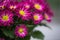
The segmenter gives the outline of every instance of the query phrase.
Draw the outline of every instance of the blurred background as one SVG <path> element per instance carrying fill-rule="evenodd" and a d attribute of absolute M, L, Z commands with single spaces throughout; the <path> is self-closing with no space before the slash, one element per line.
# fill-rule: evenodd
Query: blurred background
<path fill-rule="evenodd" d="M 42 32 L 45 36 L 44 40 L 60 40 L 60 0 L 47 0 L 50 5 L 50 6 L 54 13 L 54 16 L 51 23 L 48 23 L 48 24 L 52 29 L 52 30 L 43 26 L 41 27 L 39 26 L 35 29 L 38 30 L 42 31 Z M 38 39 L 31 38 L 31 40 L 36 40 Z"/>

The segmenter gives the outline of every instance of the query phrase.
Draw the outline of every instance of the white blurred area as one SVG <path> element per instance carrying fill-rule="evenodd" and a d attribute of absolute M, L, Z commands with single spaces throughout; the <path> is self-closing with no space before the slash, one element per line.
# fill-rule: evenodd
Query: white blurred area
<path fill-rule="evenodd" d="M 55 17 L 53 18 L 51 23 L 48 23 L 48 25 L 53 29 L 50 29 L 46 27 L 42 26 L 38 26 L 38 27 L 34 29 L 37 30 L 38 30 L 42 32 L 45 36 L 44 40 L 60 40 L 60 14 L 59 10 L 55 10 Z M 39 40 L 37 39 L 31 38 L 31 40 Z"/>
<path fill-rule="evenodd" d="M 42 26 L 38 26 L 38 27 L 34 29 L 37 30 L 38 30 L 42 32 L 45 36 L 44 40 L 60 40 L 60 25 L 55 22 L 51 22 L 53 23 L 48 23 L 48 25 L 53 29 L 50 29 L 46 27 Z M 37 40 L 39 39 L 31 38 L 31 40 Z"/>

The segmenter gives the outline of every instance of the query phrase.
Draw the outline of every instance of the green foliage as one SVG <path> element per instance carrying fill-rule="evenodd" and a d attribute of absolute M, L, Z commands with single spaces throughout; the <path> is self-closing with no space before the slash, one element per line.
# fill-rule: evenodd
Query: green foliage
<path fill-rule="evenodd" d="M 3 28 L 3 32 L 5 36 L 12 38 L 10 39 L 21 40 L 30 40 L 31 34 L 33 38 L 43 39 L 42 40 L 44 39 L 44 35 L 40 32 L 38 31 L 34 31 L 33 33 L 33 29 L 38 25 L 26 25 L 28 29 L 28 33 L 30 33 L 24 38 L 18 38 L 20 37 L 16 38 L 15 34 L 14 36 L 14 29 L 12 27 L 13 30 L 12 30 L 8 28 Z"/>
<path fill-rule="evenodd" d="M 36 31 L 32 32 L 32 37 L 35 38 L 43 40 L 44 39 L 44 35 L 39 31 Z"/>
<path fill-rule="evenodd" d="M 3 32 L 5 36 L 12 38 L 15 38 L 14 33 L 14 31 L 10 30 L 6 28 L 7 29 L 3 28 Z"/>
<path fill-rule="evenodd" d="M 38 25 L 27 25 L 28 30 L 29 32 L 33 31 L 33 29 Z"/>
<path fill-rule="evenodd" d="M 33 31 L 33 29 L 38 25 L 27 25 L 29 24 L 26 25 L 28 29 L 28 33 L 29 33 L 25 38 L 21 38 L 17 37 L 16 39 L 16 36 L 14 34 L 14 28 L 12 26 L 10 30 L 10 28 L 5 28 L 4 26 L 3 30 L 2 30 L 5 36 L 15 40 L 30 40 L 31 35 L 34 39 L 35 38 L 39 39 L 44 40 L 44 36 L 43 33 L 42 33 L 39 31 Z M 44 26 L 49 27 L 45 24 L 40 24 L 40 26 Z"/>

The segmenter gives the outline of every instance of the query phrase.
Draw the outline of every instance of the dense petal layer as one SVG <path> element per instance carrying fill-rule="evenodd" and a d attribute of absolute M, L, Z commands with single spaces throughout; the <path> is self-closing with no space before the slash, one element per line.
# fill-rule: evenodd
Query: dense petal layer
<path fill-rule="evenodd" d="M 5 11 L 0 12 L 0 26 L 3 26 L 1 25 L 6 26 L 11 26 L 9 25 L 13 23 L 13 14 L 9 11 L 5 10 Z"/>
<path fill-rule="evenodd" d="M 15 31 L 15 35 L 21 38 L 24 38 L 28 33 L 28 31 L 26 25 L 22 24 L 18 26 L 16 26 Z"/>

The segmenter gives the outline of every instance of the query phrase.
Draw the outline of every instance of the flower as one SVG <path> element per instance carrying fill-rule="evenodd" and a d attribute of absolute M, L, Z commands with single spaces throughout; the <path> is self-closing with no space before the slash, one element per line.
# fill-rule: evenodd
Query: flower
<path fill-rule="evenodd" d="M 51 22 L 52 17 L 54 16 L 52 11 L 49 7 L 49 6 L 45 8 L 44 15 L 45 20 L 48 20 L 46 21 Z"/>
<path fill-rule="evenodd" d="M 34 6 L 34 8 L 38 10 L 42 10 L 43 8 L 43 6 L 37 3 L 35 3 Z"/>
<path fill-rule="evenodd" d="M 51 21 L 53 14 L 51 12 L 47 13 L 49 12 L 45 13 L 44 14 L 45 21 L 46 19 L 48 22 L 52 22 Z"/>
<path fill-rule="evenodd" d="M 0 5 L 0 10 L 4 9 L 4 5 Z"/>
<path fill-rule="evenodd" d="M 34 24 L 37 24 L 43 20 L 43 15 L 41 14 L 36 13 L 34 14 L 33 15 Z"/>
<path fill-rule="evenodd" d="M 29 2 L 23 2 L 23 6 L 27 9 L 30 9 L 31 5 L 31 3 Z"/>
<path fill-rule="evenodd" d="M 1 25 L 6 26 L 10 26 L 11 23 L 12 25 L 13 21 L 13 14 L 9 11 L 5 11 L 7 10 L 0 12 L 0 26 L 3 26 Z"/>
<path fill-rule="evenodd" d="M 7 8 L 11 10 L 15 10 L 17 7 L 18 2 L 15 2 L 11 1 L 7 4 Z"/>
<path fill-rule="evenodd" d="M 0 10 L 5 9 L 6 5 L 11 1 L 8 0 L 1 0 L 0 3 Z"/>
<path fill-rule="evenodd" d="M 28 9 L 27 9 L 23 6 L 22 5 L 24 4 L 22 4 L 18 6 L 16 10 L 16 13 L 19 18 L 21 17 L 22 20 L 29 20 L 30 18 L 31 13 L 30 13 Z"/>
<path fill-rule="evenodd" d="M 28 33 L 28 31 L 26 25 L 22 24 L 17 26 L 16 25 L 15 31 L 15 35 L 21 38 L 24 38 Z"/>
<path fill-rule="evenodd" d="M 44 1 L 40 0 L 30 0 L 30 1 L 32 4 L 34 9 L 36 10 L 43 11 L 45 6 Z"/>
<path fill-rule="evenodd" d="M 3 10 L 4 9 L 6 4 L 3 3 L 3 1 L 0 1 L 0 10 Z"/>
<path fill-rule="evenodd" d="M 51 21 L 51 17 L 47 14 L 45 12 L 44 16 L 47 21 Z"/>

